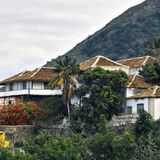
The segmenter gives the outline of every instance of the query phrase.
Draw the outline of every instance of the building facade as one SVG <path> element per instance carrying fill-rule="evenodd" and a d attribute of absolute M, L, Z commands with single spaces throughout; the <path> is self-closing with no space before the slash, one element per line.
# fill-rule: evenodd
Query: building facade
<path fill-rule="evenodd" d="M 62 93 L 61 89 L 59 88 L 53 90 L 49 88 L 48 84 L 53 78 L 55 74 L 55 72 L 53 68 L 48 68 L 40 67 L 42 68 L 38 68 L 32 71 L 26 71 L 13 76 L 4 80 L 0 82 L 1 87 L 0 94 L 0 106 L 8 105 L 11 104 L 15 104 L 16 102 L 39 101 L 43 98 L 55 95 L 61 95 Z"/>

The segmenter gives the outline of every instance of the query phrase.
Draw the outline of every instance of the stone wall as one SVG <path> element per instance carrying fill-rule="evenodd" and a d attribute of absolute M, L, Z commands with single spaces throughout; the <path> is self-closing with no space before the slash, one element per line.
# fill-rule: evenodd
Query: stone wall
<path fill-rule="evenodd" d="M 32 133 L 34 126 L 32 125 L 0 125 L 0 131 L 4 131 L 6 134 L 6 139 L 10 141 L 11 144 L 13 144 L 17 142 L 22 140 L 23 139 L 27 136 L 31 136 L 32 134 Z"/>
<path fill-rule="evenodd" d="M 54 135 L 58 135 L 63 133 L 64 134 L 68 134 L 69 130 L 69 127 L 67 126 L 58 125 L 46 126 L 42 126 L 26 125 L 0 125 L 0 131 L 4 131 L 6 134 L 7 141 L 8 139 L 13 146 L 16 142 L 20 142 L 24 139 L 28 137 L 30 137 L 35 136 L 38 132 L 39 130 L 44 131 L 46 131 Z"/>

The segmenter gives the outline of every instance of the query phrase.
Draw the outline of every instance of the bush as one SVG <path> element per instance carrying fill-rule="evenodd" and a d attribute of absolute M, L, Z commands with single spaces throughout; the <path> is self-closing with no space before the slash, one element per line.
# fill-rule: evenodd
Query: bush
<path fill-rule="evenodd" d="M 29 125 L 33 124 L 36 117 L 41 114 L 41 110 L 39 106 L 39 105 L 34 102 L 29 102 L 25 104 L 25 103 L 16 104 L 16 105 L 8 107 L 9 108 L 1 109 L 0 112 L 0 124 L 3 125 Z"/>
<path fill-rule="evenodd" d="M 45 113 L 43 117 L 42 115 L 40 118 L 40 120 L 47 123 L 48 124 L 52 123 L 50 124 L 52 124 L 62 119 L 63 119 L 64 116 L 67 116 L 67 109 L 63 102 L 62 103 L 62 98 L 59 96 L 53 96 L 55 97 L 50 97 L 46 98 L 40 102 L 40 105 L 44 113 Z"/>

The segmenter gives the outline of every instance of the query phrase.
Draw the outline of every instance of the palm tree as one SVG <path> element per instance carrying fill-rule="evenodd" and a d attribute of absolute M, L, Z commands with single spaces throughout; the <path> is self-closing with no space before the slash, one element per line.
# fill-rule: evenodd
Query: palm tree
<path fill-rule="evenodd" d="M 49 84 L 51 88 L 55 88 L 56 86 L 60 86 L 62 89 L 62 99 L 65 104 L 66 104 L 68 113 L 68 119 L 70 122 L 70 110 L 71 98 L 73 97 L 75 89 L 76 89 L 76 81 L 77 83 L 76 76 L 78 72 L 80 66 L 76 65 L 76 60 L 72 60 L 70 57 L 66 56 L 65 57 L 64 59 L 60 59 L 60 58 L 56 60 L 55 69 L 57 73 L 57 74 Z"/>

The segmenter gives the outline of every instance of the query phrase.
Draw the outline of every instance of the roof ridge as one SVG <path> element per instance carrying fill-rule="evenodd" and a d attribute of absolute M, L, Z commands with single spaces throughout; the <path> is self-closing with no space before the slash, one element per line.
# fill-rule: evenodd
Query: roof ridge
<path fill-rule="evenodd" d="M 134 74 L 134 75 L 131 81 L 128 85 L 127 87 L 130 87 L 133 82 L 138 74 Z"/>
<path fill-rule="evenodd" d="M 159 87 L 159 86 L 156 85 L 154 88 L 153 93 L 153 97 L 155 95 Z"/>
<path fill-rule="evenodd" d="M 146 57 L 142 65 L 144 66 L 146 63 L 149 57 L 149 55 L 147 56 Z"/>
<path fill-rule="evenodd" d="M 37 68 L 37 71 L 34 72 L 30 77 L 32 77 L 36 75 L 41 69 L 43 67 Z"/>
<path fill-rule="evenodd" d="M 49 69 L 55 69 L 55 67 L 49 67 L 43 66 L 40 68 Z"/>
<path fill-rule="evenodd" d="M 124 65 L 113 60 L 101 55 L 97 56 L 100 58 L 103 58 L 111 62 L 124 67 L 129 68 L 128 66 Z"/>
<path fill-rule="evenodd" d="M 102 56 L 94 56 L 97 57 L 96 61 L 90 66 L 93 67 L 94 67 L 97 63 L 101 57 Z"/>
<path fill-rule="evenodd" d="M 154 57 L 147 55 L 146 56 L 142 56 L 129 58 L 125 59 L 117 60 L 117 62 L 130 60 L 134 59 L 138 59 L 143 58 L 148 56 L 149 57 L 155 58 Z"/>
<path fill-rule="evenodd" d="M 17 76 L 19 77 L 23 75 L 23 74 L 27 72 L 27 70 L 26 70 L 22 72 Z"/>

